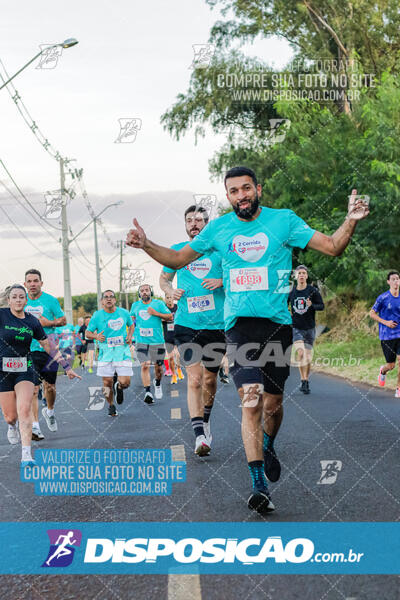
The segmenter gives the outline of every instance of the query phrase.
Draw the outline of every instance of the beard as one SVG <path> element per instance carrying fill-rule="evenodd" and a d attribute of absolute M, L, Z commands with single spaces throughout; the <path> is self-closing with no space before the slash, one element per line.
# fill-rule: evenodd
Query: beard
<path fill-rule="evenodd" d="M 142 294 L 141 299 L 146 302 L 150 299 L 150 295 L 144 294 Z"/>
<path fill-rule="evenodd" d="M 257 211 L 259 207 L 259 199 L 257 195 L 254 200 L 249 200 L 250 203 L 250 207 L 243 209 L 242 209 L 237 205 L 233 207 L 235 212 L 237 216 L 243 219 L 250 220 L 254 215 Z"/>

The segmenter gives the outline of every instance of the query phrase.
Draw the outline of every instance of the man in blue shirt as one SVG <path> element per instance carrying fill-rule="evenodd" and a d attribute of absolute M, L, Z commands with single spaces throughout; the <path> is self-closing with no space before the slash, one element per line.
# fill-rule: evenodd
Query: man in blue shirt
<path fill-rule="evenodd" d="M 222 275 L 221 256 L 215 252 L 207 252 L 201 258 L 178 270 L 163 267 L 160 277 L 160 286 L 166 294 L 170 294 L 178 303 L 175 318 L 175 328 L 174 337 L 188 374 L 188 384 L 187 403 L 195 438 L 195 454 L 206 457 L 210 452 L 212 438 L 210 428 L 210 416 L 217 388 L 217 376 L 226 348 L 224 329 L 224 304 L 225 296 L 222 284 Z M 190 242 L 200 233 L 209 221 L 205 208 L 192 205 L 187 208 L 184 214 L 186 232 Z M 187 241 L 172 245 L 173 250 L 179 250 L 187 245 Z M 177 289 L 172 288 L 172 281 L 177 273 Z"/>
<path fill-rule="evenodd" d="M 105 396 L 109 405 L 108 415 L 112 417 L 117 416 L 117 411 L 113 401 L 115 397 L 117 403 L 122 404 L 124 397 L 122 391 L 130 386 L 130 378 L 133 374 L 130 350 L 133 328 L 131 317 L 126 309 L 116 306 L 116 298 L 113 290 L 105 290 L 102 294 L 102 303 L 103 309 L 96 311 L 91 318 L 85 333 L 87 340 L 96 340 L 99 344 L 99 355 L 97 363 L 97 375 L 102 377 Z M 118 376 L 114 382 L 114 372 Z"/>
<path fill-rule="evenodd" d="M 162 321 L 173 321 L 173 315 L 163 301 L 153 298 L 153 291 L 150 285 L 146 284 L 141 284 L 138 289 L 138 292 L 140 300 L 132 304 L 130 313 L 135 320 L 135 346 L 138 359 L 141 364 L 141 373 L 142 383 L 145 389 L 144 403 L 153 404 L 154 400 L 151 390 L 150 379 L 150 366 L 154 363 L 155 376 L 153 383 L 155 392 L 155 396 L 158 400 L 162 398 L 162 389 L 161 382 L 163 374 L 163 366 L 166 353 L 164 342 L 164 335 Z"/>
<path fill-rule="evenodd" d="M 258 205 L 262 190 L 253 171 L 246 167 L 234 167 L 225 174 L 226 193 L 233 211 L 210 222 L 194 240 L 179 250 L 168 249 L 148 240 L 137 220 L 133 221 L 135 228 L 128 232 L 127 245 L 142 249 L 160 263 L 172 269 L 180 269 L 210 251 L 215 250 L 222 256 L 223 281 L 226 295 L 224 310 L 228 352 L 234 353 L 232 375 L 242 403 L 242 436 L 253 486 L 247 507 L 263 514 L 275 509 L 269 493 L 266 477 L 271 481 L 278 481 L 280 474 L 280 465 L 274 449 L 274 442 L 283 417 L 282 401 L 285 382 L 289 374 L 292 337 L 291 318 L 287 303 L 289 276 L 291 272 L 293 247 L 311 248 L 332 256 L 340 256 L 349 243 L 358 221 L 370 213 L 364 201 L 355 199 L 356 189 L 351 194 L 346 221 L 330 236 L 314 230 L 289 209 L 272 209 Z"/>
<path fill-rule="evenodd" d="M 54 411 L 56 395 L 56 383 L 58 367 L 58 363 L 49 356 L 37 341 L 33 340 L 31 346 L 31 353 L 36 374 L 35 381 L 34 396 L 32 406 L 33 417 L 32 434 L 32 439 L 38 441 L 45 439 L 40 429 L 38 418 L 38 397 L 39 385 L 43 380 L 44 393 L 47 406 L 42 408 L 42 414 L 50 431 L 55 433 L 58 429 Z M 40 271 L 31 268 L 25 274 L 25 284 L 28 294 L 28 301 L 24 310 L 38 318 L 45 332 L 51 341 L 55 342 L 57 337 L 55 328 L 66 325 L 66 319 L 57 298 L 42 291 L 43 282 Z"/>
<path fill-rule="evenodd" d="M 397 386 L 395 394 L 395 398 L 400 398 L 400 298 L 399 294 L 400 280 L 399 272 L 393 270 L 388 273 L 387 282 L 389 286 L 389 290 L 378 296 L 370 312 L 370 317 L 379 323 L 379 336 L 386 364 L 380 367 L 378 378 L 379 385 L 383 387 L 385 383 L 387 372 L 394 369 L 396 365 L 396 356 L 399 362 L 399 367 L 397 379 Z"/>

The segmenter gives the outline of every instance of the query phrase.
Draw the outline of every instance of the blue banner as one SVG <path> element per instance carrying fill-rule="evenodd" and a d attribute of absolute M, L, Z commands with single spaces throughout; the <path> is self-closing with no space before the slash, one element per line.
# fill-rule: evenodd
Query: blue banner
<path fill-rule="evenodd" d="M 222 574 L 398 574 L 400 570 L 400 523 L 231 523 L 193 523 L 125 522 L 107 523 L 79 522 L 63 523 L 59 522 L 39 523 L 0 523 L 1 544 L 0 549 L 0 574 L 166 574 L 179 568 L 179 573 Z"/>

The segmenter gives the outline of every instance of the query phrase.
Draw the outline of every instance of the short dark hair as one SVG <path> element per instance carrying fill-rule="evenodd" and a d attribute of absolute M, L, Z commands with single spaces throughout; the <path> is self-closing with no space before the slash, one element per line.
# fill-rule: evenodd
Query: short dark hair
<path fill-rule="evenodd" d="M 26 271 L 25 276 L 25 281 L 27 276 L 27 275 L 31 274 L 34 275 L 38 275 L 41 282 L 42 280 L 41 272 L 39 270 L 35 269 L 30 269 Z"/>
<path fill-rule="evenodd" d="M 308 269 L 305 265 L 301 264 L 302 265 L 298 265 L 295 269 L 296 272 L 300 270 L 305 270 L 308 274 Z"/>
<path fill-rule="evenodd" d="M 91 315 L 86 315 L 84 318 L 84 320 L 89 319 L 91 319 Z"/>
<path fill-rule="evenodd" d="M 103 299 L 105 294 L 108 292 L 112 292 L 112 293 L 115 298 L 115 292 L 113 290 L 109 289 L 105 290 L 102 293 L 101 299 Z"/>
<path fill-rule="evenodd" d="M 247 167 L 242 166 L 238 166 L 230 169 L 226 172 L 224 179 L 224 184 L 226 188 L 226 183 L 227 179 L 235 177 L 246 176 L 250 176 L 255 186 L 257 186 L 258 185 L 257 178 L 253 170 Z"/>
<path fill-rule="evenodd" d="M 209 216 L 206 209 L 203 206 L 191 205 L 186 210 L 184 214 L 184 218 L 186 219 L 187 214 L 194 212 L 198 212 L 203 213 L 205 223 L 208 223 L 209 219 Z"/>
<path fill-rule="evenodd" d="M 387 280 L 389 280 L 392 274 L 393 275 L 398 275 L 400 278 L 400 275 L 398 271 L 396 270 L 393 270 L 389 271 L 389 272 L 387 276 Z"/>

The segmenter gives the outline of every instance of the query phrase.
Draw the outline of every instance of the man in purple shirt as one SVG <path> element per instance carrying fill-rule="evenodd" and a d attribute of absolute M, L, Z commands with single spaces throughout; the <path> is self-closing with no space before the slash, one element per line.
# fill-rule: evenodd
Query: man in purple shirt
<path fill-rule="evenodd" d="M 396 365 L 396 355 L 399 362 L 399 367 L 395 397 L 400 399 L 400 298 L 399 294 L 400 280 L 399 272 L 393 270 L 388 273 L 387 282 L 389 286 L 389 290 L 378 296 L 370 312 L 370 317 L 379 323 L 379 336 L 386 364 L 380 367 L 378 378 L 378 382 L 380 386 L 384 387 L 387 372 L 394 369 Z"/>

